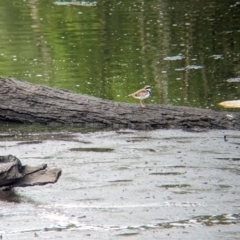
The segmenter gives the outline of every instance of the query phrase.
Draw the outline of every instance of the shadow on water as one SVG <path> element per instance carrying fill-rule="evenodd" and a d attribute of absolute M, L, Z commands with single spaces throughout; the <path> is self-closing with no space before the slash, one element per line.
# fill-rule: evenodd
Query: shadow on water
<path fill-rule="evenodd" d="M 164 176 L 169 175 L 180 175 L 184 173 L 176 172 L 153 172 L 155 173 L 150 173 L 150 175 L 158 175 L 162 176 L 163 174 L 163 176 L 166 175 Z"/>
<path fill-rule="evenodd" d="M 115 150 L 111 148 L 82 148 L 78 147 L 80 148 L 71 148 L 70 151 L 74 151 L 85 152 L 111 152 Z"/>
<path fill-rule="evenodd" d="M 240 161 L 240 158 L 232 158 L 228 157 L 230 158 L 225 157 L 223 158 L 215 158 L 219 160 L 233 161 Z"/>
<path fill-rule="evenodd" d="M 36 202 L 32 199 L 26 196 L 20 194 L 15 190 L 1 191 L 0 189 L 0 200 L 1 202 L 18 203 L 18 204 L 23 203 L 29 203 L 36 204 Z"/>
<path fill-rule="evenodd" d="M 91 142 L 84 139 L 76 139 L 75 133 L 80 133 L 84 134 L 102 131 L 110 131 L 110 128 L 88 127 L 54 126 L 49 125 L 31 124 L 26 124 L 4 123 L 0 123 L 0 141 L 21 141 L 17 144 L 21 145 L 40 144 L 46 140 L 69 141 L 74 141 L 85 144 L 91 144 Z"/>
<path fill-rule="evenodd" d="M 0 191 L 0 201 L 7 202 L 11 202 L 20 203 L 22 202 L 21 198 L 22 197 L 13 190 L 9 190 L 11 191 Z"/>

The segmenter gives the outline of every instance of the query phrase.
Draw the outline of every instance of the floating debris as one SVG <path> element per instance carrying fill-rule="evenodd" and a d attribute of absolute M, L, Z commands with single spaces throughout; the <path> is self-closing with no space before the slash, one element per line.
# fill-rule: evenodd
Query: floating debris
<path fill-rule="evenodd" d="M 236 77 L 238 78 L 231 78 L 226 80 L 227 82 L 232 83 L 236 82 L 240 82 L 240 77 Z"/>
<path fill-rule="evenodd" d="M 179 71 L 192 70 L 196 70 L 204 68 L 202 67 L 204 66 L 192 65 L 188 65 L 188 66 L 181 68 L 176 68 L 175 71 Z"/>
<path fill-rule="evenodd" d="M 204 66 L 193 65 L 189 65 L 185 67 L 186 70 L 195 69 L 202 69 L 203 67 Z"/>
<path fill-rule="evenodd" d="M 176 69 L 174 70 L 176 71 L 185 71 L 185 68 L 178 68 Z"/>
<path fill-rule="evenodd" d="M 216 60 L 223 59 L 223 56 L 221 55 L 214 55 L 210 56 L 210 58 L 214 58 Z"/>
<path fill-rule="evenodd" d="M 164 58 L 163 60 L 171 61 L 180 60 L 184 59 L 185 57 L 182 55 L 180 54 L 176 56 L 169 56 Z"/>
<path fill-rule="evenodd" d="M 97 4 L 97 2 L 88 2 L 84 1 L 76 2 L 69 2 L 65 1 L 61 2 L 62 1 L 57 1 L 52 3 L 59 6 L 67 6 L 71 5 L 80 6 L 85 6 L 89 7 L 96 6 Z"/>

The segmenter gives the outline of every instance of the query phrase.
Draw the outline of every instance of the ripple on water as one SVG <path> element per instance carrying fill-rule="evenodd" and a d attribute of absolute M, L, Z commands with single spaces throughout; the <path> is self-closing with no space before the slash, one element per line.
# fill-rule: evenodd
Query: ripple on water
<path fill-rule="evenodd" d="M 74 218 L 67 218 L 64 216 L 56 215 L 54 216 L 48 213 L 47 218 L 55 218 L 59 222 L 55 225 L 47 227 L 43 230 L 48 231 L 57 231 L 71 229 L 75 228 L 76 229 L 85 229 L 98 231 L 99 230 L 107 230 L 111 231 L 116 230 L 125 230 L 124 233 L 120 233 L 120 235 L 125 236 L 136 235 L 139 233 L 132 230 L 146 230 L 160 228 L 182 228 L 191 227 L 199 225 L 212 226 L 217 225 L 221 225 L 240 224 L 240 214 L 228 214 L 212 215 L 208 215 L 196 216 L 189 219 L 170 222 L 164 222 L 153 224 L 136 225 L 132 226 L 116 225 L 89 225 L 86 223 L 77 220 L 77 218 L 73 219 Z M 131 230 L 128 233 L 126 230 Z"/>

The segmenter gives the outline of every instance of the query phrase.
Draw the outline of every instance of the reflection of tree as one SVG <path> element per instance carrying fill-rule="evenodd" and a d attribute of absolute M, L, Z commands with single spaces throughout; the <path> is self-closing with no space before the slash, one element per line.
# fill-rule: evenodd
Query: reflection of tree
<path fill-rule="evenodd" d="M 235 74 L 236 69 L 233 63 L 233 61 L 239 48 L 236 43 L 238 37 L 235 30 L 239 20 L 236 16 L 239 16 L 239 8 L 233 7 L 229 8 L 229 4 L 225 2 L 213 1 L 209 4 L 205 6 L 203 2 L 189 4 L 189 1 L 183 1 L 179 2 L 171 3 L 171 10 L 166 9 L 170 23 L 169 45 L 168 54 L 176 55 L 180 52 L 184 54 L 185 58 L 182 62 L 183 67 L 191 65 L 199 65 L 204 67 L 200 70 L 185 70 L 182 82 L 184 91 L 182 96 L 186 104 L 195 105 L 194 101 L 198 101 L 197 105 L 204 106 L 207 102 L 215 104 L 218 100 L 224 97 L 223 94 L 227 92 L 226 85 L 222 83 L 229 77 Z M 170 63 L 169 66 L 171 72 L 175 71 L 175 63 Z M 215 55 L 223 55 L 220 61 L 213 57 Z M 235 94 L 240 92 L 240 89 L 232 89 Z M 177 47 L 169 46 L 176 43 Z M 169 78 L 168 81 L 175 81 Z M 226 14 L 230 9 L 230 14 Z M 171 27 L 175 24 L 176 28 Z M 183 42 L 183 46 L 179 45 Z"/>
<path fill-rule="evenodd" d="M 44 78 L 49 80 L 50 78 L 51 72 L 52 70 L 50 62 L 51 62 L 51 55 L 49 54 L 49 50 L 47 46 L 46 41 L 44 37 L 44 32 L 41 31 L 41 23 L 38 11 L 38 0 L 29 0 L 31 12 L 32 24 L 31 26 L 35 35 L 36 41 L 37 46 L 41 54 L 41 58 L 43 58 L 43 67 L 44 75 L 43 73 Z"/>
<path fill-rule="evenodd" d="M 226 45 L 222 50 L 217 42 L 219 39 L 226 40 L 217 26 L 219 22 L 208 20 L 209 15 L 213 18 L 222 13 L 216 11 L 218 4 L 214 1 L 202 11 L 204 3 L 200 2 L 189 5 L 189 1 L 175 2 L 170 4 L 169 1 L 143 1 L 139 0 L 134 2 L 128 1 L 124 2 L 105 0 L 98 5 L 93 15 L 89 14 L 78 15 L 79 19 L 70 15 L 70 11 L 65 9 L 64 22 L 79 21 L 79 26 L 71 26 L 71 43 L 75 42 L 78 55 L 71 54 L 71 60 L 80 64 L 81 68 L 81 78 L 85 79 L 79 84 L 85 88 L 87 93 L 100 97 L 124 101 L 129 88 L 137 89 L 144 81 L 148 84 L 153 85 L 155 96 L 160 103 L 167 103 L 169 99 L 175 103 L 197 105 L 204 104 L 203 99 L 211 98 L 211 94 L 216 95 L 218 80 L 225 68 L 217 68 L 215 59 L 207 59 L 212 55 L 230 51 Z M 86 28 L 96 31 L 95 25 L 90 25 L 92 20 L 96 22 L 97 16 L 99 26 L 94 41 L 89 41 L 83 34 Z M 58 52 L 58 58 L 64 57 L 63 53 L 72 52 L 70 42 L 62 47 L 54 46 Z M 183 72 L 175 72 L 176 67 L 183 68 L 193 64 L 204 66 L 201 70 L 187 70 Z M 186 57 L 182 60 L 177 62 L 162 60 L 167 56 L 174 56 L 181 53 Z M 44 40 L 39 38 L 42 55 L 47 58 L 48 50 Z M 37 16 L 37 0 L 32 0 L 33 19 Z M 56 16 L 51 19 L 55 24 L 59 24 L 60 19 Z M 36 35 L 41 36 L 41 29 L 37 28 Z M 36 27 L 40 24 L 39 20 L 34 20 Z M 86 83 L 87 79 L 91 83 L 88 87 Z M 59 55 L 59 47 L 63 52 Z M 218 66 L 223 66 L 220 60 Z M 119 99 L 115 95 L 121 95 Z M 135 50 L 140 47 L 140 51 Z M 92 48 L 92 52 L 87 51 Z M 85 22 L 89 23 L 86 27 Z M 67 23 L 64 27 L 68 28 Z"/>
<path fill-rule="evenodd" d="M 37 69 L 41 69 L 45 78 L 50 78 L 54 86 L 66 88 L 100 97 L 123 101 L 128 101 L 124 96 L 145 84 L 153 85 L 153 98 L 156 102 L 204 106 L 208 97 L 210 102 L 223 100 L 223 94 L 228 93 L 232 98 L 240 94 L 240 88 L 236 88 L 236 83 L 231 83 L 226 87 L 225 80 L 236 76 L 240 70 L 240 58 L 238 54 L 240 50 L 238 25 L 239 25 L 239 7 L 229 7 L 227 1 L 212 0 L 207 4 L 203 1 L 191 1 L 154 0 L 146 1 L 142 0 L 132 1 L 102 0 L 98 2 L 97 6 L 89 7 L 76 5 L 66 6 L 59 6 L 39 0 L 30 0 L 26 6 L 20 4 L 16 6 L 10 1 L 4 0 L 4 7 L 0 9 L 4 23 L 0 31 L 8 39 L 19 41 L 18 47 L 9 41 L 5 41 L 4 50 L 9 55 L 20 55 L 24 61 L 14 62 L 10 59 L 6 65 L 14 72 L 17 66 L 28 68 L 33 58 L 38 58 L 41 65 L 35 64 L 29 72 L 33 72 Z M 181 53 L 186 58 L 176 61 L 168 61 L 162 60 L 168 56 L 175 56 Z M 176 71 L 190 65 L 199 65 L 205 67 L 197 70 Z M 215 59 L 213 55 L 219 55 L 223 58 Z M 26 51 L 27 42 L 31 43 Z M 31 76 L 31 80 L 36 80 L 35 76 Z M 70 83 L 64 83 L 68 78 Z M 29 25 L 33 26 L 29 31 Z M 80 85 L 78 89 L 74 87 Z"/>
<path fill-rule="evenodd" d="M 140 24 L 140 30 L 141 36 L 140 34 L 142 54 L 143 70 L 148 79 L 153 77 L 156 86 L 154 90 L 156 92 L 158 92 L 158 96 L 162 102 L 166 103 L 168 96 L 168 80 L 167 71 L 168 69 L 167 62 L 163 62 L 162 60 L 167 53 L 166 50 L 169 49 L 169 33 L 168 28 L 169 28 L 168 24 L 162 25 L 163 19 L 163 13 L 166 8 L 166 3 L 163 1 L 159 1 L 155 6 L 155 8 L 148 4 L 143 4 L 143 8 L 141 13 Z M 148 16 L 150 11 L 152 14 L 156 15 L 156 19 L 151 23 L 155 25 L 155 29 L 148 26 L 150 20 Z M 151 62 L 149 64 L 149 58 L 148 53 L 149 49 L 155 53 Z M 152 35 L 155 35 L 156 39 L 155 44 L 152 38 Z M 151 69 L 153 70 L 151 73 Z"/>
<path fill-rule="evenodd" d="M 112 80 L 109 76 L 108 72 L 111 67 L 110 62 L 111 55 L 112 53 L 110 50 L 111 45 L 112 41 L 111 34 L 111 28 L 109 28 L 109 27 L 111 23 L 111 15 L 109 14 L 111 11 L 111 5 L 110 1 L 104 1 L 104 6 L 99 9 L 101 14 L 98 15 L 101 20 L 100 30 L 101 33 L 99 39 L 99 40 L 101 44 L 99 55 L 100 53 L 100 58 L 98 63 L 99 65 L 99 73 L 96 80 L 97 80 L 95 84 L 99 85 L 98 86 L 97 88 L 99 93 L 98 94 L 99 97 L 103 97 L 109 96 L 110 99 L 115 99 L 111 96 L 112 94 L 112 88 L 110 87 Z"/>
<path fill-rule="evenodd" d="M 159 95 L 160 99 L 162 103 L 167 103 L 168 97 L 168 85 L 169 87 L 168 78 L 168 73 L 169 67 L 167 62 L 163 61 L 164 57 L 168 55 L 169 45 L 169 27 L 170 29 L 169 23 L 170 25 L 169 20 L 164 18 L 164 13 L 168 6 L 167 2 L 163 1 L 159 1 L 157 5 L 157 10 L 158 8 L 157 14 L 156 14 L 158 22 L 157 29 L 158 34 L 157 43 L 157 53 L 154 60 L 152 64 L 152 66 L 154 70 L 154 78 L 156 82 Z"/>

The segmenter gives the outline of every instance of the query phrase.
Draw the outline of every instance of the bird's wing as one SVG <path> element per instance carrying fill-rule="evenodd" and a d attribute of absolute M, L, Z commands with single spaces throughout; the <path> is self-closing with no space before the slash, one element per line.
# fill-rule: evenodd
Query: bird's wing
<path fill-rule="evenodd" d="M 145 89 L 141 89 L 137 91 L 127 96 L 130 96 L 139 97 L 145 94 L 146 92 L 146 90 Z"/>

